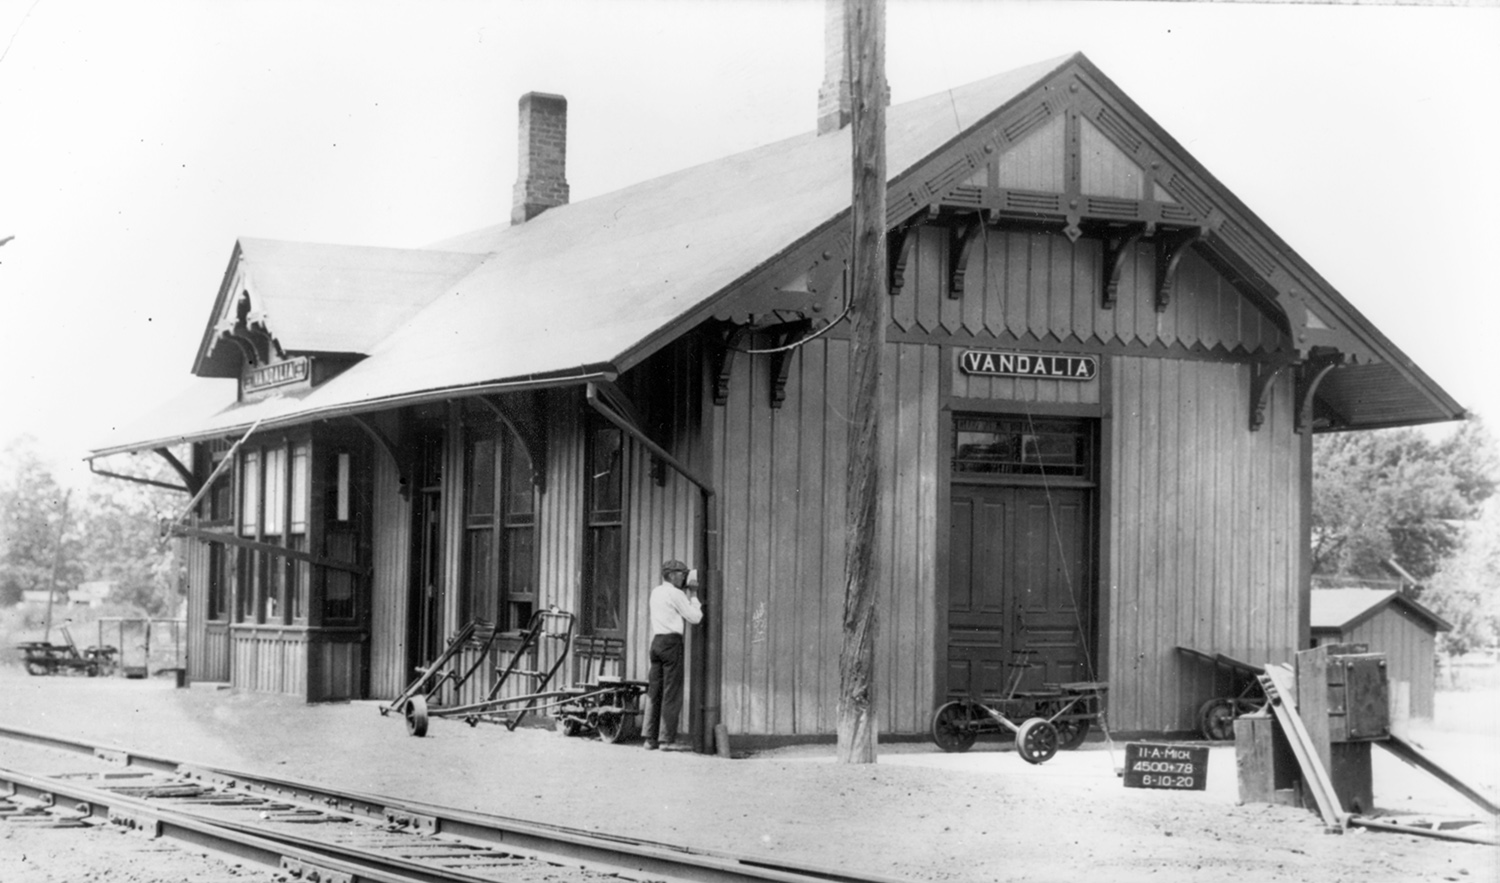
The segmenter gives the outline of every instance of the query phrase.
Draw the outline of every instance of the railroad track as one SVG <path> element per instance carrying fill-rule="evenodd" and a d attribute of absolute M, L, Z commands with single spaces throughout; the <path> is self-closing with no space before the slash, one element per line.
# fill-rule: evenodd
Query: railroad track
<path fill-rule="evenodd" d="M 286 880 L 313 883 L 408 883 L 412 881 L 516 883 L 601 883 L 606 880 L 687 881 L 694 883 L 749 883 L 756 880 L 795 883 L 900 883 L 893 878 L 682 846 L 436 806 L 225 768 L 205 766 L 29 730 L 0 727 L 0 739 L 86 758 L 87 770 L 45 776 L 0 767 L 0 816 L 46 817 L 60 825 L 116 825 L 149 837 L 170 838 L 277 870 Z"/>

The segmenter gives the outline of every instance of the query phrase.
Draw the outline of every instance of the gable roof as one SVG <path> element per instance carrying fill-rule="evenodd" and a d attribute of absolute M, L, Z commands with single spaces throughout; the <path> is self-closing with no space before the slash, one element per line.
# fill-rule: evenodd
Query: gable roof
<path fill-rule="evenodd" d="M 710 317 L 739 315 L 756 293 L 788 284 L 788 267 L 806 267 L 800 257 L 834 247 L 849 221 L 850 133 L 804 134 L 580 202 L 552 208 L 522 225 L 498 224 L 413 251 L 241 240 L 194 363 L 200 376 L 226 376 L 211 343 L 238 293 L 247 291 L 286 350 L 355 353 L 368 357 L 310 392 L 242 405 L 227 400 L 209 410 L 152 417 L 94 455 L 157 446 L 166 440 L 223 435 L 252 425 L 256 412 L 271 425 L 520 386 L 555 385 L 620 373 Z M 1078 81 L 1109 100 L 1140 136 L 1134 149 L 1166 156 L 1181 173 L 1167 184 L 1182 187 L 1181 202 L 1209 202 L 1204 215 L 1225 231 L 1205 244 L 1233 262 L 1236 243 L 1286 258 L 1266 271 L 1264 253 L 1251 260 L 1269 276 L 1265 298 L 1296 312 L 1311 301 L 1319 318 L 1300 327 L 1357 351 L 1361 376 L 1332 404 L 1347 423 L 1457 419 L 1463 411 L 1080 54 L 1038 63 L 887 110 L 887 165 L 891 180 L 889 222 L 900 222 L 972 175 L 988 154 L 1015 146 L 1008 138 L 1038 103 L 1050 115 Z M 1360 411 L 1371 392 L 1397 386 L 1396 403 L 1369 415 Z"/>
<path fill-rule="evenodd" d="M 1434 631 L 1450 631 L 1452 626 L 1432 611 L 1399 591 L 1361 588 L 1335 588 L 1331 589 L 1315 589 L 1311 592 L 1310 613 L 1310 625 L 1313 631 L 1344 632 L 1372 618 L 1391 605 Z"/>

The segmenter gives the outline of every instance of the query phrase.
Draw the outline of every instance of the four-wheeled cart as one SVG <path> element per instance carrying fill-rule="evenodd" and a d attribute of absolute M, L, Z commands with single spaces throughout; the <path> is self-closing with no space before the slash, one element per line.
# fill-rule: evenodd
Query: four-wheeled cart
<path fill-rule="evenodd" d="M 1217 683 L 1220 672 L 1227 673 L 1228 688 L 1220 695 L 1208 700 L 1199 708 L 1197 719 L 1200 733 L 1207 739 L 1217 741 L 1234 739 L 1233 720 L 1238 717 L 1258 711 L 1264 707 L 1267 700 L 1258 678 L 1265 672 L 1264 667 L 1247 663 L 1221 653 L 1212 655 L 1180 645 L 1177 650 L 1188 658 L 1214 666 Z"/>
<path fill-rule="evenodd" d="M 934 742 L 943 750 L 949 752 L 967 752 L 980 734 L 995 733 L 1014 736 L 1020 756 L 1029 763 L 1040 764 L 1052 758 L 1058 750 L 1071 750 L 1083 743 L 1094 721 L 1102 725 L 1107 684 L 1094 681 L 1044 685 L 1041 690 L 1025 691 L 1018 689 L 1025 670 L 1031 667 L 1029 657 L 1034 651 L 1020 650 L 1013 653 L 1012 672 L 1003 697 L 989 702 L 962 698 L 942 704 L 934 713 L 931 730 Z"/>
<path fill-rule="evenodd" d="M 64 644 L 54 644 L 47 642 L 24 642 L 17 645 L 24 656 L 24 665 L 28 674 L 35 676 L 66 674 L 81 674 L 91 677 L 113 673 L 117 660 L 117 649 L 111 646 L 92 646 L 80 651 L 66 626 L 60 629 L 65 640 Z"/>

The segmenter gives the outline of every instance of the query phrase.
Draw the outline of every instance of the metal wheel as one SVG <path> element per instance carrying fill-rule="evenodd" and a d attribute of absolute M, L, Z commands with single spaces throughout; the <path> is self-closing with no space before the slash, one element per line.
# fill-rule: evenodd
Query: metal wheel
<path fill-rule="evenodd" d="M 1017 748 L 1023 759 L 1032 764 L 1040 764 L 1052 758 L 1057 752 L 1059 745 L 1059 735 L 1057 729 L 1049 722 L 1040 718 L 1031 718 L 1023 722 L 1016 736 Z"/>
<path fill-rule="evenodd" d="M 628 697 L 618 706 L 605 706 L 600 708 L 596 720 L 596 728 L 602 740 L 607 743 L 614 743 L 628 741 L 638 735 L 638 726 L 635 712 L 638 707 L 638 700 L 634 697 Z"/>
<path fill-rule="evenodd" d="M 409 700 L 404 709 L 404 715 L 408 732 L 411 736 L 420 737 L 426 736 L 429 720 L 427 704 L 425 697 L 419 694 L 414 696 Z"/>
<path fill-rule="evenodd" d="M 940 706 L 934 714 L 931 729 L 933 740 L 942 751 L 949 752 L 965 752 L 972 746 L 976 738 L 975 713 L 971 703 L 964 701 L 953 701 Z"/>
<path fill-rule="evenodd" d="M 1084 742 L 1090 730 L 1090 722 L 1086 719 L 1065 719 L 1054 722 L 1054 726 L 1057 731 L 1059 742 L 1058 746 L 1059 750 L 1071 750 L 1075 749 Z"/>
<path fill-rule="evenodd" d="M 1234 738 L 1233 721 L 1236 715 L 1233 698 L 1216 698 L 1208 701 L 1200 707 L 1198 718 L 1200 732 L 1207 740 L 1226 741 Z"/>
<path fill-rule="evenodd" d="M 33 660 L 26 660 L 25 667 L 29 675 L 36 676 L 44 676 L 50 673 L 48 666 L 41 662 Z"/>

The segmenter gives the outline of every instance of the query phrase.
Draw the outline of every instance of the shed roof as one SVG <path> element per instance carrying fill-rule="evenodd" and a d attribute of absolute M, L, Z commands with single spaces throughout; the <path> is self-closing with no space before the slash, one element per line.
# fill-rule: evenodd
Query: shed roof
<path fill-rule="evenodd" d="M 413 250 L 241 240 L 194 363 L 200 377 L 227 376 L 212 343 L 229 307 L 245 291 L 288 351 L 358 353 L 365 359 L 312 391 L 243 405 L 211 394 L 146 417 L 94 451 L 94 456 L 243 431 L 259 417 L 276 425 L 419 400 L 617 374 L 714 314 L 746 279 L 849 217 L 850 131 L 808 133 L 545 212 L 522 225 L 499 224 Z M 1251 227 L 1285 251 L 1289 267 L 1306 276 L 1306 266 L 1080 54 L 1045 61 L 888 109 L 887 166 L 892 182 L 900 182 L 1026 96 L 1059 87 L 1052 79 L 1069 72 L 1090 78 L 1132 112 Z M 1380 412 L 1379 420 L 1419 422 L 1460 417 L 1462 410 L 1334 291 L 1314 288 L 1313 300 L 1375 353 L 1380 383 L 1400 387 L 1396 409 Z M 1353 426 L 1359 423 L 1362 387 L 1337 404 Z"/>
<path fill-rule="evenodd" d="M 1428 625 L 1432 631 L 1451 631 L 1452 625 L 1421 604 L 1397 590 L 1360 588 L 1334 588 L 1330 589 L 1314 589 L 1311 594 L 1310 613 L 1310 625 L 1313 631 L 1344 632 L 1370 619 L 1387 607 L 1394 606 Z"/>

